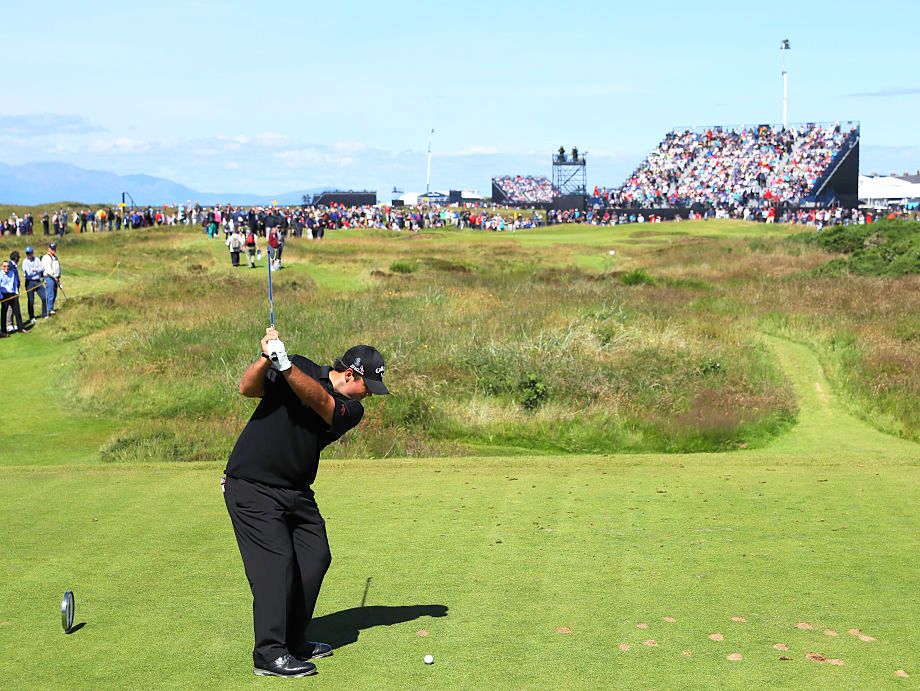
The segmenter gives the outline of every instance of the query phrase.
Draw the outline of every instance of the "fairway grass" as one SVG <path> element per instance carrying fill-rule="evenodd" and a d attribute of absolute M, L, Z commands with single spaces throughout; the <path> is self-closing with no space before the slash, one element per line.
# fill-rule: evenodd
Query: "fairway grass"
<path fill-rule="evenodd" d="M 333 561 L 318 607 L 314 637 L 337 644 L 336 656 L 319 662 L 320 676 L 308 683 L 331 688 L 855 688 L 901 683 L 894 671 L 916 669 L 918 637 L 918 446 L 874 431 L 842 411 L 808 348 L 769 338 L 800 397 L 800 425 L 765 449 L 717 454 L 326 461 L 315 489 L 329 529 Z M 264 683 L 251 676 L 250 597 L 219 488 L 220 463 L 187 465 L 14 467 L 0 469 L 4 500 L 0 515 L 6 535 L 0 554 L 0 655 L 8 671 L 3 685 L 11 688 L 238 687 Z M 80 630 L 66 637 L 59 627 L 59 600 L 66 589 L 75 590 Z M 842 666 L 810 661 L 810 652 L 843 661 Z M 372 579 L 365 609 L 358 608 L 368 578 Z M 867 643 L 847 632 L 853 628 L 876 640 Z M 426 653 L 435 655 L 435 666 L 421 663 Z"/>
<path fill-rule="evenodd" d="M 867 688 L 894 679 L 894 670 L 916 668 L 917 634 L 917 467 L 905 462 L 855 465 L 852 459 L 812 456 L 791 464 L 757 451 L 724 456 L 432 460 L 388 462 L 336 461 L 325 465 L 316 489 L 330 532 L 333 561 L 318 607 L 315 637 L 339 644 L 334 657 L 320 662 L 319 686 L 330 688 L 766 688 Z M 248 590 L 219 489 L 219 465 L 208 468 L 43 468 L 3 473 L 4 577 L 0 599 L 0 646 L 7 688 L 234 687 L 260 683 L 251 677 L 251 621 Z M 80 631 L 66 637 L 60 630 L 58 608 L 65 589 L 75 590 Z M 810 651 L 845 660 L 843 668 L 807 661 Z M 877 639 L 868 644 L 846 633 L 854 627 Z M 367 610 L 354 612 L 371 577 Z M 449 608 L 446 617 L 426 616 L 433 606 Z M 421 664 L 426 653 L 436 655 L 434 668 Z M 736 651 L 744 656 L 740 664 L 726 661 Z M 785 642 L 788 654 L 771 648 Z M 723 643 L 707 639 L 722 632 Z"/>

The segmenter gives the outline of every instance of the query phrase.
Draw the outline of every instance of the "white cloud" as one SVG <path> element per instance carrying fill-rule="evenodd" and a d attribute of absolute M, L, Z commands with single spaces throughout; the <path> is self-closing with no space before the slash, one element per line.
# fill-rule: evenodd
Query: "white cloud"
<path fill-rule="evenodd" d="M 353 164 L 355 160 L 351 155 L 343 154 L 333 150 L 314 147 L 307 147 L 282 151 L 276 154 L 276 158 L 280 160 L 289 167 L 299 167 L 315 165 L 329 165 L 345 167 Z"/>
<path fill-rule="evenodd" d="M 491 146 L 474 146 L 463 150 L 455 151 L 439 152 L 435 151 L 432 153 L 433 157 L 460 157 L 474 155 L 495 155 L 500 153 L 498 148 Z"/>

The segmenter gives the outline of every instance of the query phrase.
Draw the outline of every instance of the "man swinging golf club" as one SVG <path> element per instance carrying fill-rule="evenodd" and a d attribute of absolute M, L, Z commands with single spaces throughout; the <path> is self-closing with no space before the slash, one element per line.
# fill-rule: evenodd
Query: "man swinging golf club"
<path fill-rule="evenodd" d="M 312 617 L 320 587 L 331 560 L 324 522 L 310 488 L 316 477 L 321 450 L 359 423 L 364 411 L 360 401 L 370 394 L 389 394 L 383 379 L 384 363 L 380 353 L 368 345 L 353 346 L 330 367 L 321 366 L 301 355 L 290 356 L 273 325 L 261 341 L 261 355 L 244 373 L 239 386 L 241 395 L 262 398 L 232 451 L 222 481 L 226 506 L 229 512 L 253 596 L 255 643 L 253 652 L 254 674 L 261 676 L 303 677 L 317 673 L 311 660 L 332 655 L 331 645 L 306 641 L 306 629 Z"/>

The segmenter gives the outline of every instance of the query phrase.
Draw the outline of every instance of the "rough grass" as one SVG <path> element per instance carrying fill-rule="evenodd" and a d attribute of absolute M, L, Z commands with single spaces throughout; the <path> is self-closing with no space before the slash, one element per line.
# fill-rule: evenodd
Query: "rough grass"
<path fill-rule="evenodd" d="M 484 448 L 544 452 L 691 451 L 761 445 L 793 419 L 795 409 L 781 375 L 756 342 L 756 338 L 683 309 L 701 293 L 698 281 L 656 280 L 643 270 L 600 273 L 558 266 L 569 253 L 587 250 L 578 244 L 560 252 L 543 246 L 545 237 L 520 235 L 526 242 L 480 233 L 402 234 L 374 231 L 345 234 L 325 243 L 290 242 L 286 254 L 288 269 L 275 275 L 276 320 L 291 348 L 328 362 L 357 339 L 376 344 L 388 357 L 388 372 L 399 396 L 372 402 L 363 434 L 330 450 L 333 454 L 361 457 L 475 453 Z M 80 354 L 70 365 L 74 383 L 66 389 L 75 406 L 99 411 L 119 420 L 150 420 L 160 441 L 183 435 L 182 424 L 194 431 L 219 429 L 229 412 L 235 424 L 243 423 L 251 406 L 237 395 L 234 382 L 254 353 L 265 322 L 264 272 L 227 268 L 223 247 L 194 233 L 160 230 L 101 237 L 85 235 L 67 241 L 65 268 L 80 288 L 56 324 L 59 336 L 77 341 Z M 227 442 L 219 433 L 164 445 L 168 456 L 183 460 L 225 454 Z M 117 435 L 107 445 L 106 458 L 136 452 L 136 460 L 151 457 L 156 444 L 124 445 Z M 358 289 L 346 291 L 305 278 L 304 269 L 314 278 L 330 274 L 355 277 Z M 132 362 L 129 376 L 106 377 L 124 362 Z M 481 399 L 503 414 L 483 419 Z M 102 279 L 91 267 L 112 267 Z"/>

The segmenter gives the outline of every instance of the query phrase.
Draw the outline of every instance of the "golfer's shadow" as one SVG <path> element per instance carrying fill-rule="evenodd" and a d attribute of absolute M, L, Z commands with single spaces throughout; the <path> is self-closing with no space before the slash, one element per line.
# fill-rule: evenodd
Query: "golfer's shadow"
<path fill-rule="evenodd" d="M 375 605 L 351 608 L 314 618 L 310 623 L 307 634 L 309 640 L 326 642 L 336 649 L 357 642 L 361 630 L 379 626 L 389 626 L 414 620 L 423 617 L 447 617 L 448 607 L 444 605 L 428 605 L 392 606 Z"/>

